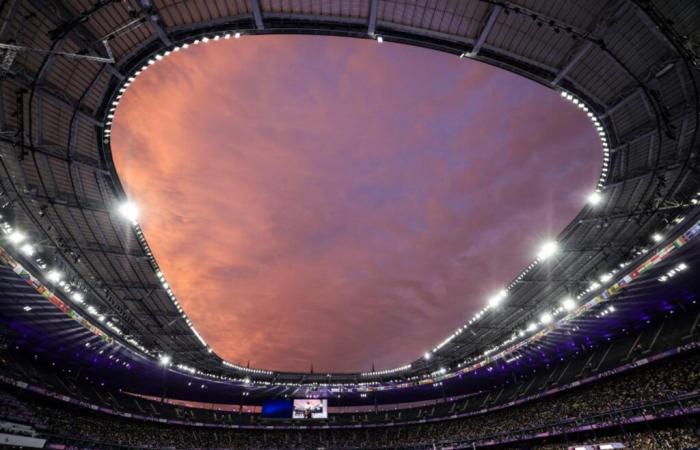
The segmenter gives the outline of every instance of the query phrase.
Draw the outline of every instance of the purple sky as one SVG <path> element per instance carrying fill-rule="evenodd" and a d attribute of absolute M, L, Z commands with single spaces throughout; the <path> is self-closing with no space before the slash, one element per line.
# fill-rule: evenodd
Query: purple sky
<path fill-rule="evenodd" d="M 213 42 L 171 55 L 142 73 L 125 95 L 116 114 L 112 145 L 117 168 L 131 198 L 139 204 L 145 233 L 170 284 L 199 331 L 219 355 L 233 362 L 281 370 L 348 371 L 389 368 L 414 360 L 448 336 L 529 263 L 543 240 L 557 235 L 575 215 L 596 183 L 602 157 L 596 134 L 584 114 L 553 91 L 497 68 L 428 50 L 366 40 L 322 37 L 265 36 Z"/>

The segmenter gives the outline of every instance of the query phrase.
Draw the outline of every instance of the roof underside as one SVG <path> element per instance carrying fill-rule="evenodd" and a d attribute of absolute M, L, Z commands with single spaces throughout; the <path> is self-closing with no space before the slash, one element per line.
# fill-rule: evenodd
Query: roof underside
<path fill-rule="evenodd" d="M 92 303 L 146 347 L 169 354 L 178 362 L 214 372 L 224 372 L 219 356 L 207 352 L 169 298 L 132 226 L 114 212 L 124 196 L 103 132 L 110 106 L 122 83 L 152 55 L 199 36 L 227 30 L 245 33 L 326 34 L 366 38 L 379 34 L 385 40 L 417 45 L 458 55 L 469 52 L 470 57 L 518 73 L 550 87 L 563 89 L 584 100 L 605 125 L 611 152 L 610 169 L 604 183 L 602 203 L 595 208 L 585 208 L 558 237 L 562 250 L 556 262 L 537 266 L 515 284 L 504 307 L 490 313 L 444 347 L 429 361 L 415 360 L 410 375 L 461 361 L 505 340 L 545 307 L 556 304 L 564 295 L 585 290 L 592 279 L 634 256 L 636 251 L 649 245 L 649 236 L 685 210 L 700 184 L 697 177 L 698 83 L 700 4 L 681 0 L 644 2 L 644 7 L 631 0 L 550 1 L 546 0 L 493 1 L 465 0 L 139 0 L 90 2 L 86 0 L 11 0 L 2 3 L 0 41 L 26 47 L 102 57 L 110 57 L 102 41 L 107 40 L 115 61 L 111 63 L 33 51 L 3 51 L 0 121 L 0 180 L 6 214 L 14 215 L 16 223 L 39 241 L 46 256 L 88 292 Z M 325 375 L 279 373 L 247 376 L 298 382 L 328 381 Z M 334 374 L 333 381 L 358 381 L 357 374 Z"/>

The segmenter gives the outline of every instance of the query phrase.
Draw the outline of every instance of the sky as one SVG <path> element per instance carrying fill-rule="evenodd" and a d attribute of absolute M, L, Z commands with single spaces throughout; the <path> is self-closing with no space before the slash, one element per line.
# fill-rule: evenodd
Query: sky
<path fill-rule="evenodd" d="M 430 50 L 370 40 L 314 36 L 253 36 L 211 42 L 171 54 L 141 74 L 126 92 L 116 112 L 111 145 L 117 171 L 130 199 L 140 206 L 140 222 L 162 270 L 195 327 L 220 357 L 235 363 L 278 370 L 333 372 L 377 370 L 399 366 L 419 358 L 464 323 L 533 259 L 541 242 L 557 236 L 579 211 L 595 185 L 602 161 L 601 146 L 586 115 L 552 90 L 498 68 Z"/>

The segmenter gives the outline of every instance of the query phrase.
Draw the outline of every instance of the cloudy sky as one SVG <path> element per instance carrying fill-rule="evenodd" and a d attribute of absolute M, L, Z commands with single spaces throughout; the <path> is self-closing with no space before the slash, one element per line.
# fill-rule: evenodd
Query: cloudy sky
<path fill-rule="evenodd" d="M 112 147 L 117 169 L 130 197 L 139 204 L 145 233 L 165 274 L 198 330 L 219 355 L 233 362 L 281 370 L 351 371 L 394 367 L 415 360 L 465 322 L 530 261 L 543 240 L 557 235 L 579 210 L 595 184 L 601 161 L 600 145 L 585 115 L 547 88 L 490 66 L 419 48 L 348 38 L 268 36 L 211 42 L 172 55 L 147 69 L 128 90 L 116 113 Z"/>

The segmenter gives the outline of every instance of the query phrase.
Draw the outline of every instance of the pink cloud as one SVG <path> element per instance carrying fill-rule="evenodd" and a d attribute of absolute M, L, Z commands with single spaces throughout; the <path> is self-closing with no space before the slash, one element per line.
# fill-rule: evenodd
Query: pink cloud
<path fill-rule="evenodd" d="M 585 117 L 553 92 L 498 69 L 422 49 L 340 38 L 273 36 L 212 43 L 172 55 L 142 74 L 127 92 L 116 114 L 112 148 L 119 173 L 130 195 L 141 205 L 145 233 L 173 288 L 198 329 L 220 355 L 232 361 L 283 370 L 352 371 L 395 366 L 413 360 L 447 336 L 483 305 L 487 295 L 510 281 L 531 258 L 539 241 L 560 231 L 572 219 L 595 182 L 601 158 L 596 135 Z"/>

